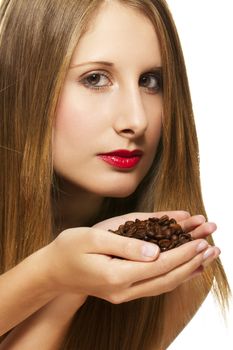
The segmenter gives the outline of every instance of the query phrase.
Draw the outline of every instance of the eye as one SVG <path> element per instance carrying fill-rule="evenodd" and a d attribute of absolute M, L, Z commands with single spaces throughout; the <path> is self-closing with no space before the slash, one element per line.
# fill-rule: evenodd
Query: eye
<path fill-rule="evenodd" d="M 106 73 L 100 73 L 94 72 L 92 73 L 87 75 L 79 81 L 85 86 L 85 87 L 95 89 L 100 89 L 111 85 L 111 82 Z"/>
<path fill-rule="evenodd" d="M 159 93 L 162 89 L 162 76 L 160 71 L 156 72 L 148 73 L 142 75 L 139 80 L 139 85 L 150 91 L 148 92 L 155 93 Z"/>

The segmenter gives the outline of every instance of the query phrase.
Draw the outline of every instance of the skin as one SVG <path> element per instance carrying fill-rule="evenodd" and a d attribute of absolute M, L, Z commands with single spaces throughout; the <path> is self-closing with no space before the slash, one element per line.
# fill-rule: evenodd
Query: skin
<path fill-rule="evenodd" d="M 99 223 L 92 227 L 85 227 L 80 225 L 96 213 L 104 196 L 126 196 L 134 191 L 148 170 L 154 157 L 161 131 L 162 105 L 162 93 L 157 91 L 152 93 L 148 88 L 139 84 L 140 78 L 152 68 L 162 66 L 156 33 L 148 20 L 139 13 L 116 2 L 108 2 L 95 18 L 89 31 L 84 35 L 75 52 L 60 98 L 54 132 L 54 167 L 61 180 L 61 188 L 64 193 L 57 212 L 64 218 L 64 229 L 52 243 L 33 254 L 19 265 L 0 277 L 0 300 L 3 300 L 0 311 L 5 315 L 4 323 L 0 323 L 1 335 L 14 327 L 13 331 L 0 346 L 0 350 L 5 349 L 11 350 L 36 348 L 51 349 L 58 349 L 75 312 L 82 306 L 89 294 L 116 304 L 147 296 L 153 296 L 173 290 L 198 274 L 220 254 L 218 247 L 209 247 L 205 238 L 216 230 L 215 223 L 207 223 L 202 215 L 191 216 L 186 212 L 180 211 L 153 213 L 132 213 L 109 219 Z M 153 215 L 159 217 L 165 214 L 174 217 L 186 232 L 191 233 L 195 240 L 171 251 L 160 253 L 158 248 L 153 244 L 107 232 L 108 227 L 114 229 L 127 220 L 132 220 L 136 218 L 145 219 Z M 120 148 L 132 149 L 137 148 L 143 149 L 145 155 L 134 170 L 117 170 L 102 162 L 95 154 L 106 152 Z M 89 72 L 100 72 L 108 73 L 109 81 L 104 78 L 105 87 L 98 90 L 85 86 L 82 79 Z M 99 64 L 85 65 L 89 60 L 113 62 L 112 66 Z M 4 287 L 9 280 L 11 288 L 4 294 Z M 150 247 L 150 255 L 145 255 L 145 247 Z M 35 266 L 40 266 L 39 270 L 35 274 Z M 24 287 L 20 288 L 20 281 L 24 281 Z M 81 63 L 86 63 L 81 67 L 76 67 Z M 111 256 L 120 257 L 124 259 L 111 258 Z"/>

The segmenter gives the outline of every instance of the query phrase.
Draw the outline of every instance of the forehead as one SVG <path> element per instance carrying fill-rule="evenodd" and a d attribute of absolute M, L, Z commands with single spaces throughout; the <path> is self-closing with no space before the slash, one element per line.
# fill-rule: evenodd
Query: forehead
<path fill-rule="evenodd" d="M 78 63 L 87 60 L 97 60 L 106 59 L 113 60 L 117 58 L 119 60 L 127 55 L 128 61 L 139 60 L 144 60 L 146 55 L 148 60 L 150 60 L 152 65 L 161 65 L 161 57 L 159 44 L 155 29 L 150 20 L 138 10 L 122 4 L 116 1 L 110 1 L 103 4 L 95 16 L 93 16 L 88 30 L 81 38 L 77 46 L 73 56 L 72 63 Z"/>

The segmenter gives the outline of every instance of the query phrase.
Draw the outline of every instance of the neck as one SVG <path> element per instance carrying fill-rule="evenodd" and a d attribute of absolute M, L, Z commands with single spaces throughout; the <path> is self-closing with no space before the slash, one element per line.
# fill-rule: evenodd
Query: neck
<path fill-rule="evenodd" d="M 91 226 L 98 214 L 103 200 L 100 196 L 90 193 L 63 179 L 57 176 L 56 181 L 56 186 L 54 191 L 53 200 L 53 208 L 54 214 L 55 228 L 56 234 L 58 234 L 65 229 L 84 226 Z"/>

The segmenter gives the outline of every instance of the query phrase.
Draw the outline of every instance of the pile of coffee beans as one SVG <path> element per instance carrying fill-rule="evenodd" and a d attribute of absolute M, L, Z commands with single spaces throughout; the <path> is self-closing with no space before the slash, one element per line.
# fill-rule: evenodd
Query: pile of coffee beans
<path fill-rule="evenodd" d="M 185 233 L 175 219 L 171 218 L 170 220 L 166 214 L 160 218 L 153 217 L 146 220 L 141 220 L 137 219 L 134 221 L 127 221 L 123 224 L 119 226 L 118 230 L 109 230 L 109 231 L 123 236 L 135 238 L 146 241 L 154 243 L 159 246 L 161 251 L 166 251 L 177 247 L 183 244 L 193 240 L 192 236 L 188 233 Z"/>

